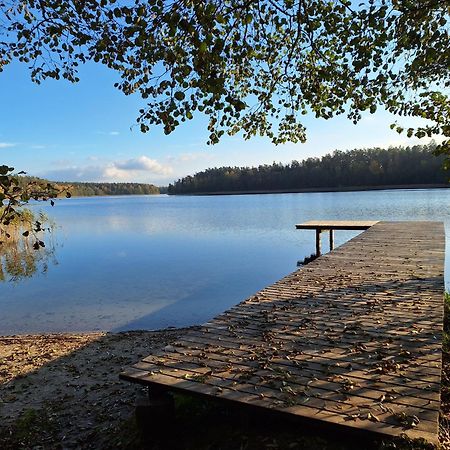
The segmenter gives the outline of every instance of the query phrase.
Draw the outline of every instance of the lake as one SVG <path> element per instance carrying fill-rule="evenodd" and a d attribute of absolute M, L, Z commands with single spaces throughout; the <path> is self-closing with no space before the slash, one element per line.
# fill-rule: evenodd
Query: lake
<path fill-rule="evenodd" d="M 202 323 L 294 270 L 298 261 L 315 251 L 315 231 L 295 230 L 294 224 L 314 219 L 362 220 L 437 220 L 445 222 L 447 239 L 446 285 L 449 290 L 450 189 L 426 189 L 328 193 L 311 193 L 217 196 L 138 196 L 59 199 L 53 208 L 46 203 L 39 206 L 57 225 L 52 239 L 55 249 L 30 277 L 0 283 L 0 335 L 23 333 L 108 330 L 156 329 L 171 326 L 179 327 Z M 335 244 L 340 245 L 358 233 L 354 232 L 336 231 Z M 323 249 L 328 247 L 324 238 Z"/>

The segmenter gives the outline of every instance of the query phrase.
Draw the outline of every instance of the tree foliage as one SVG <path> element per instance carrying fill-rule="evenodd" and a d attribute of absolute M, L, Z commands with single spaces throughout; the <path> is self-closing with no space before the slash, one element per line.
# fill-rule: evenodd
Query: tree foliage
<path fill-rule="evenodd" d="M 29 64 L 32 79 L 38 83 L 48 77 L 78 81 L 77 66 L 88 61 L 98 62 L 118 72 L 121 80 L 115 85 L 126 94 L 139 93 L 146 102 L 137 119 L 143 133 L 153 125 L 161 125 L 167 134 L 199 112 L 209 116 L 209 143 L 216 143 L 224 133 L 234 134 L 241 131 L 246 139 L 257 134 L 267 136 L 275 143 L 306 141 L 306 131 L 301 117 L 308 112 L 325 119 L 344 113 L 356 124 L 365 110 L 374 113 L 380 105 L 395 114 L 430 119 L 429 125 L 405 130 L 399 125 L 393 124 L 397 131 L 420 137 L 437 135 L 450 136 L 449 69 L 450 65 L 449 24 L 450 2 L 446 0 L 370 0 L 360 3 L 348 0 L 129 0 L 0 0 L 0 69 L 14 59 Z M 448 139 L 439 151 L 448 153 Z"/>
<path fill-rule="evenodd" d="M 442 184 L 447 183 L 447 177 L 442 168 L 442 156 L 437 158 L 433 155 L 434 145 L 426 146 L 402 147 L 386 149 L 375 148 L 362 150 L 354 150 L 346 152 L 336 151 L 321 158 L 309 158 L 300 162 L 296 161 L 286 165 L 274 163 L 257 167 L 223 167 L 210 169 L 182 178 L 169 187 L 169 194 L 264 191 L 315 189 L 379 186 Z"/>
<path fill-rule="evenodd" d="M 57 185 L 46 180 L 34 179 L 24 181 L 24 178 L 14 173 L 14 168 L 4 165 L 0 165 L 0 246 L 7 240 L 13 238 L 19 228 L 23 228 L 23 237 L 31 237 L 34 239 L 33 248 L 37 250 L 45 245 L 41 238 L 41 232 L 45 231 L 44 223 L 38 218 L 31 221 L 28 209 L 24 211 L 23 206 L 31 200 L 38 201 L 50 201 L 53 206 L 54 200 L 58 195 L 65 194 L 68 198 L 71 195 L 66 188 Z"/>

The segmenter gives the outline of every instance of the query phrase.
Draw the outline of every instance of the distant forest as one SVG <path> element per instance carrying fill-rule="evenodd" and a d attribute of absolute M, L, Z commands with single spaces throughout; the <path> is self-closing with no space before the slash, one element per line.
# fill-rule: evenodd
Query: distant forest
<path fill-rule="evenodd" d="M 151 184 L 135 183 L 104 183 L 82 182 L 73 182 L 71 183 L 57 183 L 61 186 L 71 186 L 70 191 L 73 196 L 97 196 L 120 195 L 140 195 L 159 194 L 159 188 Z"/>
<path fill-rule="evenodd" d="M 434 144 L 409 147 L 392 147 L 388 149 L 375 148 L 346 151 L 337 151 L 319 158 L 309 158 L 299 162 L 295 161 L 289 164 L 274 163 L 270 165 L 261 165 L 257 167 L 228 167 L 212 168 L 180 179 L 168 187 L 168 194 L 270 191 L 282 191 L 310 189 L 336 189 L 350 187 L 366 187 L 408 185 L 443 184 L 448 182 L 449 174 L 444 171 L 442 167 L 444 156 L 433 156 Z"/>
<path fill-rule="evenodd" d="M 152 184 L 136 183 L 119 183 L 75 182 L 50 182 L 62 188 L 67 187 L 72 196 L 100 196 L 123 195 L 140 195 L 159 194 L 160 192 L 158 187 Z M 48 182 L 48 180 L 28 176 L 19 177 L 24 185 L 31 181 Z"/>

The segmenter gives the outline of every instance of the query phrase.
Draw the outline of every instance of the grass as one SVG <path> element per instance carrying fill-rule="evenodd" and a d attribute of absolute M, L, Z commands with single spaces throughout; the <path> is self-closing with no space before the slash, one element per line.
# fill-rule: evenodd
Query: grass
<path fill-rule="evenodd" d="M 20 417 L 16 420 L 13 434 L 6 441 L 0 434 L 0 442 L 2 442 L 2 449 L 5 450 L 23 448 L 21 449 L 35 448 L 37 443 L 42 447 L 47 448 L 57 438 L 56 431 L 57 431 L 52 419 L 44 409 L 37 410 L 33 409 L 29 409 L 24 411 Z"/>
<path fill-rule="evenodd" d="M 444 295 L 444 316 L 443 339 L 443 351 L 447 353 L 450 351 L 450 292 L 446 292 Z"/>
<path fill-rule="evenodd" d="M 450 419 L 449 421 L 450 413 L 450 293 L 446 292 L 444 296 L 444 314 L 443 337 L 443 351 L 442 366 L 443 364 L 441 383 L 441 406 L 440 435 L 441 441 L 445 440 L 447 444 L 446 448 L 450 448 Z"/>

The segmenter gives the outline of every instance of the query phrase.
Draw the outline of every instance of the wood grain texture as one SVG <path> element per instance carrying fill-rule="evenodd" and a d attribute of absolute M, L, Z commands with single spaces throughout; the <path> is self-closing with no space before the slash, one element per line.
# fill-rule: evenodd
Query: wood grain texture
<path fill-rule="evenodd" d="M 331 221 L 309 221 L 296 225 L 296 229 L 304 229 L 327 230 L 365 230 L 369 228 L 377 223 L 377 221 L 349 221 L 333 220 Z"/>
<path fill-rule="evenodd" d="M 381 435 L 394 436 L 404 433 L 412 438 L 422 437 L 433 443 L 437 443 L 440 396 L 443 320 L 444 227 L 441 222 L 377 222 L 359 236 L 259 292 L 197 329 L 191 331 L 161 352 L 154 353 L 121 374 L 122 379 L 147 385 L 240 403 L 297 417 L 300 421 L 319 422 L 324 426 L 344 427 Z"/>

